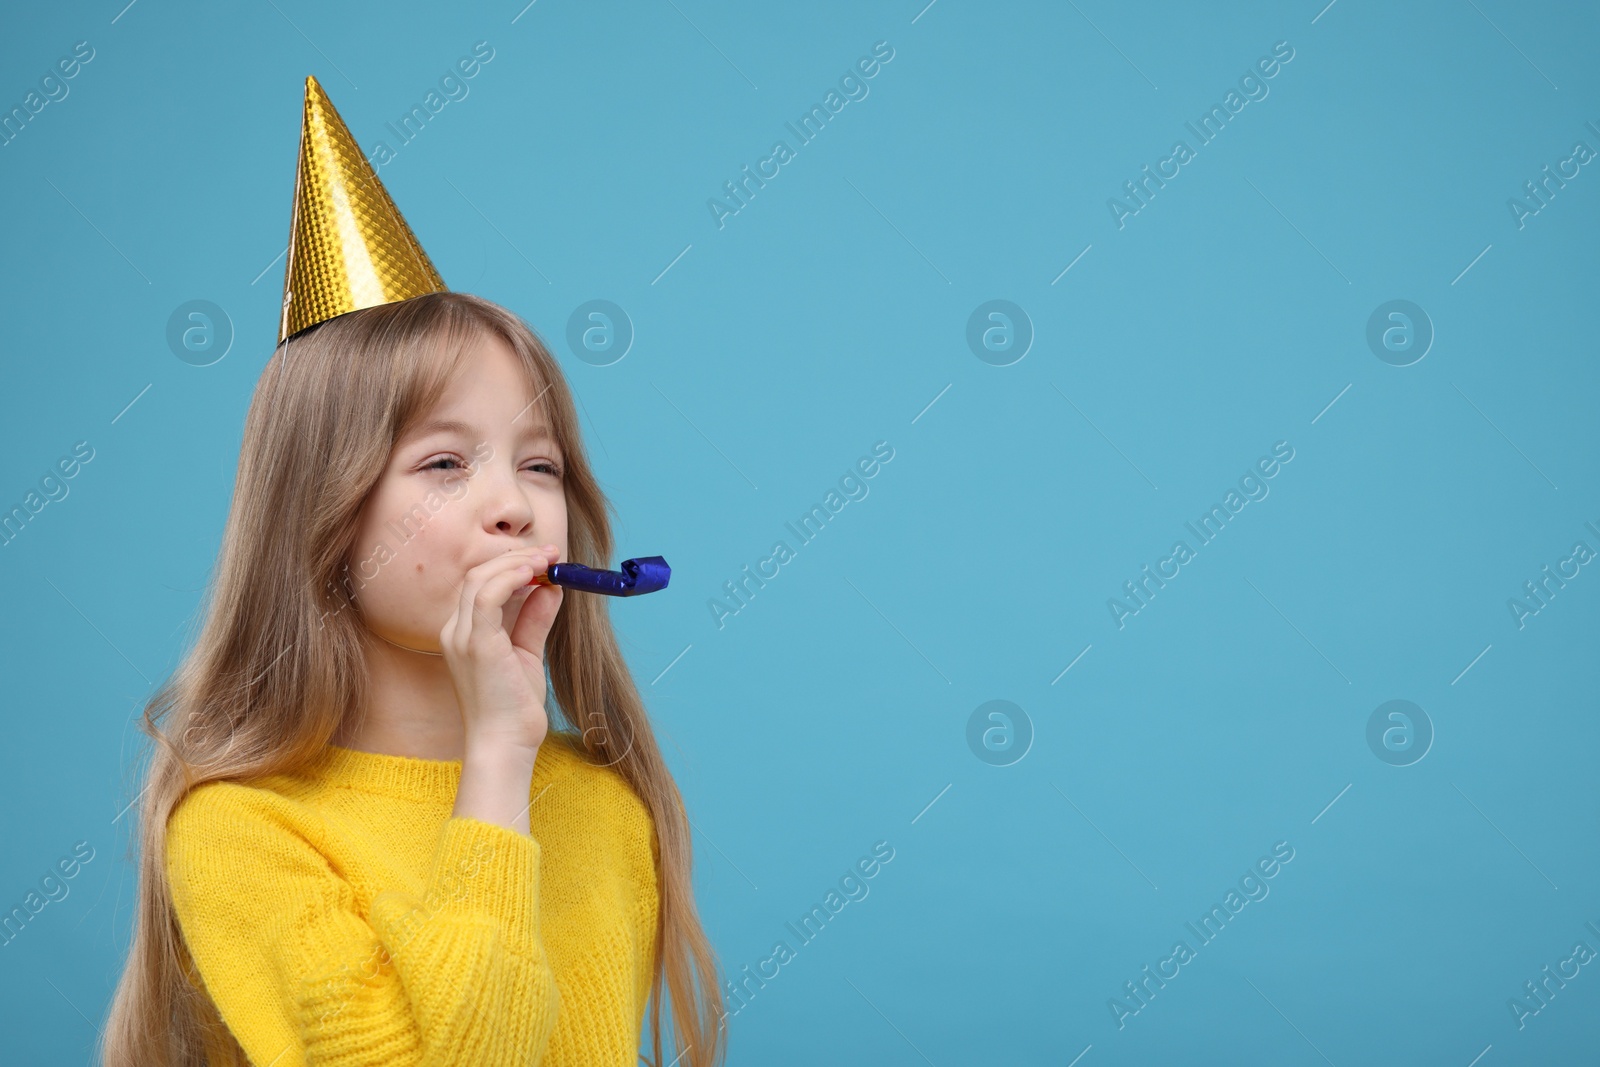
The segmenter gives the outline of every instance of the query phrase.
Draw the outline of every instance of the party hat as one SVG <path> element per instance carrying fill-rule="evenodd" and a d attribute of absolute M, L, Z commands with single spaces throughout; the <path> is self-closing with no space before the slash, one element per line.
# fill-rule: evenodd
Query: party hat
<path fill-rule="evenodd" d="M 279 343 L 303 329 L 348 312 L 447 289 L 444 283 L 316 79 L 308 75 L 287 260 Z"/>

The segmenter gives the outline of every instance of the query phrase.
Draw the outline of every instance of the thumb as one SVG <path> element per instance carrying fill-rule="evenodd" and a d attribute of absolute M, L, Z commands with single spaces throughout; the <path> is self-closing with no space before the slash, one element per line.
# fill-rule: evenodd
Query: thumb
<path fill-rule="evenodd" d="M 526 597 L 509 634 L 512 645 L 543 659 L 545 644 L 564 597 L 564 590 L 559 586 L 536 586 Z"/>

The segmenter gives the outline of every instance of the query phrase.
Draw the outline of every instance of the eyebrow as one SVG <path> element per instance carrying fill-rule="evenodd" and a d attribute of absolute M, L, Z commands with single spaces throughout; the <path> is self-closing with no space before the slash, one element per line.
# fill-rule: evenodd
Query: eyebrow
<path fill-rule="evenodd" d="M 433 419 L 419 425 L 405 435 L 405 441 L 412 441 L 439 433 L 451 433 L 466 437 L 482 437 L 475 428 L 461 421 L 448 419 Z M 546 426 L 536 424 L 523 427 L 519 436 L 519 440 L 543 440 L 555 443 L 554 437 Z"/>

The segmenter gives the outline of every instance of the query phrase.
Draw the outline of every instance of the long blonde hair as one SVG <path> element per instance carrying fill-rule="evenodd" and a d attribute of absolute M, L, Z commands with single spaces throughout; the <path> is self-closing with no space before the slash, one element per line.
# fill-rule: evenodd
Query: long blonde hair
<path fill-rule="evenodd" d="M 346 718 L 365 706 L 368 688 L 360 619 L 351 606 L 345 572 L 363 502 L 386 468 L 393 443 L 440 398 L 476 338 L 497 333 L 519 357 L 564 460 L 569 559 L 602 568 L 612 565 L 611 505 L 600 489 L 585 453 L 571 393 L 555 358 L 517 315 L 475 295 L 441 292 L 344 314 L 304 331 L 277 348 L 260 377 L 246 418 L 235 488 L 200 632 L 185 659 L 146 704 L 141 727 L 153 742 L 139 813 L 138 899 L 132 941 L 101 1042 L 105 1067 L 205 1067 L 207 1043 L 221 1041 L 245 1061 L 232 1036 L 218 1030 L 215 1008 L 185 977 L 192 967 L 175 918 L 164 866 L 167 818 L 190 789 L 219 778 L 243 781 L 296 770 L 323 752 Z M 660 902 L 649 1013 L 656 1067 L 662 1064 L 662 982 L 670 995 L 675 1054 L 686 1067 L 714 1067 L 725 1056 L 724 1008 L 716 958 L 696 913 L 691 884 L 692 840 L 681 796 L 662 757 L 643 704 L 612 631 L 605 596 L 566 596 L 545 647 L 556 712 L 567 721 L 585 758 L 616 768 L 647 806 L 655 824 Z"/>

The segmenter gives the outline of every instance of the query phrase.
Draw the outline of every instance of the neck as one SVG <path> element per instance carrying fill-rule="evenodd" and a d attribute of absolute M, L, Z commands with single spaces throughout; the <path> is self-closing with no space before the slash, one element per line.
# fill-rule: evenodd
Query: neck
<path fill-rule="evenodd" d="M 364 751 L 436 760 L 460 760 L 464 754 L 464 730 L 454 685 L 444 655 L 410 648 L 368 631 L 365 646 L 368 683 L 367 705 L 334 736 L 334 744 Z"/>

